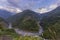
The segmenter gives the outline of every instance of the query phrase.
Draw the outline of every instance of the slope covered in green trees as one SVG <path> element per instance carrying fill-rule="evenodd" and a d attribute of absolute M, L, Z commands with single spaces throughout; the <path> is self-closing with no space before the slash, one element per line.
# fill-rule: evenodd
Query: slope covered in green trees
<path fill-rule="evenodd" d="M 50 12 L 48 13 L 50 13 L 47 17 L 43 17 L 42 21 L 41 22 L 41 26 L 42 26 L 44 30 L 42 38 L 43 37 L 47 39 L 58 40 L 60 39 L 60 7 L 58 7 L 58 8 Z"/>
<path fill-rule="evenodd" d="M 23 30 L 33 32 L 38 32 L 39 31 L 39 27 L 41 26 L 37 26 L 40 24 L 37 22 L 40 22 L 40 19 L 39 14 L 36 13 L 30 10 L 24 10 L 24 11 L 13 16 L 7 19 L 12 23 L 12 27 L 15 28 L 20 28 L 18 29 Z"/>

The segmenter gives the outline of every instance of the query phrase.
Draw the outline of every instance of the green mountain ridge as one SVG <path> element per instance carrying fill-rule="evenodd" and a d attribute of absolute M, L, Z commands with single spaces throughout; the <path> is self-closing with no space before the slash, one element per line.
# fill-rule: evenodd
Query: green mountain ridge
<path fill-rule="evenodd" d="M 43 17 L 41 21 L 41 26 L 42 26 L 44 30 L 43 37 L 46 38 L 52 38 L 54 40 L 59 40 L 60 38 L 60 7 L 59 7 L 54 10 L 45 14 L 48 14 L 44 16 Z"/>
<path fill-rule="evenodd" d="M 39 26 L 38 22 L 40 22 L 40 16 L 39 18 L 40 15 L 30 10 L 24 10 L 24 11 L 13 16 L 9 18 L 8 19 L 9 22 L 11 22 L 13 27 L 16 28 L 20 28 L 20 29 L 28 31 L 28 30 L 32 32 L 33 31 L 39 31 L 39 27 L 38 24 Z"/>

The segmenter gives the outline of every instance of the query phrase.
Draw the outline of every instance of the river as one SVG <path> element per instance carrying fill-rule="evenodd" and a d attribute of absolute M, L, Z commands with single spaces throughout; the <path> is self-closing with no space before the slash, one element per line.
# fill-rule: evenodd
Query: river
<path fill-rule="evenodd" d="M 23 36 L 27 35 L 28 36 L 38 36 L 42 34 L 43 33 L 43 29 L 40 25 L 39 32 L 35 33 L 29 32 L 24 31 L 16 28 L 14 29 L 16 33 L 22 35 Z M 12 29 L 12 25 L 13 24 L 9 23 L 9 29 Z"/>

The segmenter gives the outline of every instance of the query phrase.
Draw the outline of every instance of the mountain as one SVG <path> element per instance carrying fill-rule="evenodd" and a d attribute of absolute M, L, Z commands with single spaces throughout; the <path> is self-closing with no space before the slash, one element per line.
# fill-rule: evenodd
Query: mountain
<path fill-rule="evenodd" d="M 10 12 L 2 9 L 0 9 L 0 17 L 4 18 L 5 19 L 6 19 L 11 16 L 12 16 L 13 13 Z"/>
<path fill-rule="evenodd" d="M 41 17 L 47 17 L 48 18 L 50 16 L 60 16 L 60 6 L 55 9 L 49 12 L 42 14 L 41 13 Z"/>
<path fill-rule="evenodd" d="M 16 28 L 23 29 L 21 30 L 26 30 L 27 32 L 27 30 L 32 32 L 32 31 L 36 32 L 39 31 L 39 25 L 38 27 L 40 20 L 40 15 L 37 13 L 33 11 L 29 10 L 24 10 L 24 11 L 13 16 L 7 19 L 9 23 L 10 22 L 11 22 L 13 27 Z"/>
<path fill-rule="evenodd" d="M 39 28 L 37 24 L 34 24 L 39 22 L 40 24 L 40 26 L 42 26 L 44 31 L 42 36 L 43 38 L 56 40 L 60 39 L 60 6 L 55 9 L 49 12 L 42 14 L 37 13 L 30 10 L 25 10 L 22 12 L 10 17 L 7 19 L 9 23 L 10 22 L 11 22 L 13 27 L 16 28 L 24 29 L 30 31 L 38 31 Z M 31 25 L 30 26 L 30 24 L 31 24 Z M 31 30 L 31 28 L 32 28 L 32 29 Z"/>
<path fill-rule="evenodd" d="M 31 16 L 35 16 L 33 17 L 37 20 L 40 20 L 40 16 L 39 13 L 33 12 L 35 11 L 27 10 L 22 11 L 24 12 L 17 13 L 17 14 L 12 16 L 7 19 L 9 22 L 13 22 L 23 17 L 24 16 L 28 16 L 26 17 Z"/>
<path fill-rule="evenodd" d="M 9 22 L 5 21 L 5 18 L 4 20 L 1 16 L 0 19 L 0 29 L 3 28 L 7 28 L 8 27 L 8 23 Z"/>
<path fill-rule="evenodd" d="M 51 21 L 52 23 L 52 19 L 54 21 L 53 19 L 56 17 L 60 18 L 60 6 L 55 9 L 49 12 L 42 14 L 41 15 L 42 20 L 41 18 L 41 25 L 44 20 Z"/>
<path fill-rule="evenodd" d="M 51 11 L 44 14 L 40 14 L 42 15 L 42 20 L 40 22 L 41 27 L 42 26 L 44 30 L 43 35 L 44 38 L 51 38 L 57 40 L 59 40 L 60 38 L 60 6 L 55 9 Z"/>

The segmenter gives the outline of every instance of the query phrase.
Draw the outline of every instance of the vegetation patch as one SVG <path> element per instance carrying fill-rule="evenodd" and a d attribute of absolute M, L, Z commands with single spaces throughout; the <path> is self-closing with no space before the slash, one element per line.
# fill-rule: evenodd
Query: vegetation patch
<path fill-rule="evenodd" d="M 33 18 L 28 19 L 30 18 L 22 18 L 17 21 L 13 23 L 13 27 L 19 28 L 19 29 L 32 32 L 38 32 L 39 31 L 39 27 L 41 27 L 37 25 L 39 25 L 37 21 Z"/>

